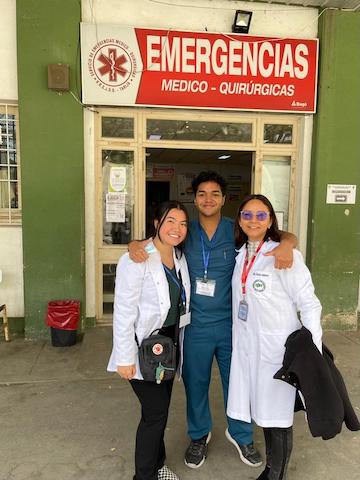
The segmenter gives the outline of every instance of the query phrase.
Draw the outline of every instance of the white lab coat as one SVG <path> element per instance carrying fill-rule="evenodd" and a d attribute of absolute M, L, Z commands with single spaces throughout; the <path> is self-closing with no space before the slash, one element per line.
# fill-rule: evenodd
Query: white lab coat
<path fill-rule="evenodd" d="M 160 329 L 166 319 L 170 306 L 170 299 L 168 283 L 159 252 L 151 253 L 148 260 L 142 263 L 135 263 L 130 259 L 128 253 L 122 256 L 117 267 L 114 305 L 113 328 L 113 347 L 107 369 L 112 372 L 117 371 L 117 366 L 136 365 L 135 379 L 143 379 L 139 368 L 138 357 L 138 349 L 135 339 L 136 334 L 139 344 L 156 329 Z M 181 276 L 186 295 L 186 312 L 189 312 L 190 292 L 190 280 L 186 260 L 183 254 L 178 260 L 174 252 L 174 260 L 177 273 L 181 272 Z M 180 350 L 182 354 L 183 328 L 180 328 Z M 179 369 L 181 372 L 181 363 Z"/>
<path fill-rule="evenodd" d="M 314 342 L 321 352 L 322 331 L 320 322 L 321 305 L 314 293 L 314 288 L 310 274 L 299 251 L 294 250 L 294 262 L 291 269 L 278 270 L 274 268 L 274 257 L 266 257 L 262 254 L 271 250 L 279 244 L 272 241 L 264 243 L 251 269 L 246 282 L 246 300 L 248 304 L 247 322 L 238 318 L 239 302 L 243 297 L 241 287 L 241 276 L 246 253 L 245 245 L 241 248 L 237 257 L 232 280 L 233 304 L 233 345 L 227 411 L 230 417 L 248 422 L 254 420 L 258 426 L 286 428 L 293 424 L 294 405 L 296 389 L 283 381 L 272 379 L 274 375 L 282 365 L 285 349 L 284 345 L 289 334 L 302 327 L 297 315 L 299 310 L 302 324 L 312 332 Z"/>

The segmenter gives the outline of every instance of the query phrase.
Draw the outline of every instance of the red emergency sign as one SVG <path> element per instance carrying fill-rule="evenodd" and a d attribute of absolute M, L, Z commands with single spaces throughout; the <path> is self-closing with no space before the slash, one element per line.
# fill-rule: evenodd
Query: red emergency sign
<path fill-rule="evenodd" d="M 283 39 L 243 35 L 200 32 L 171 31 L 139 28 L 131 29 L 113 26 L 108 35 L 104 34 L 109 26 L 102 26 L 103 38 L 99 38 L 99 30 L 92 45 L 93 25 L 82 24 L 83 79 L 84 99 L 85 103 L 97 103 L 115 105 L 146 105 L 151 106 L 298 112 L 314 112 L 316 107 L 316 95 L 318 52 L 318 39 Z"/>

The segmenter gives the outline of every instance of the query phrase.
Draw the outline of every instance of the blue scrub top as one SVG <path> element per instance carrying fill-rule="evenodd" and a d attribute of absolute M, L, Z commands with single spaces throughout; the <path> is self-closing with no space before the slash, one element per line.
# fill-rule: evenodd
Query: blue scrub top
<path fill-rule="evenodd" d="M 223 217 L 218 226 L 215 237 L 210 242 L 204 230 L 202 229 L 205 247 L 205 251 L 211 250 L 208 267 L 208 280 L 216 280 L 215 295 L 211 297 L 196 294 L 196 278 L 203 278 L 204 274 L 204 267 L 198 220 L 191 221 L 185 245 L 185 251 L 191 282 L 191 321 L 193 325 L 210 324 L 222 321 L 232 321 L 231 283 L 236 254 L 234 240 L 234 220 L 229 218 Z"/>

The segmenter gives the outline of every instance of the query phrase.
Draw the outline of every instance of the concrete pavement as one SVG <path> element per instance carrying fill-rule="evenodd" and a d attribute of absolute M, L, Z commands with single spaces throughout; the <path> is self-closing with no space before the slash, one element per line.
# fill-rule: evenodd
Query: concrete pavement
<path fill-rule="evenodd" d="M 9 343 L 0 338 L 0 480 L 131 480 L 133 473 L 133 457 L 135 433 L 139 417 L 139 406 L 128 384 L 105 370 L 111 347 L 111 328 L 99 327 L 85 331 L 83 342 L 72 347 L 60 348 L 51 347 L 50 340 L 33 342 L 16 339 Z M 186 433 L 185 400 L 182 382 L 176 382 L 166 436 L 168 458 L 167 463 L 179 476 L 181 480 L 217 480 L 230 479 L 253 480 L 260 474 L 262 467 L 256 469 L 246 466 L 241 462 L 235 449 L 223 436 L 226 426 L 218 371 L 215 366 L 211 393 L 211 400 L 214 424 L 208 459 L 199 470 L 191 470 L 183 464 L 183 454 L 189 442 Z M 344 426 L 343 432 L 334 439 L 325 441 L 311 437 L 302 413 L 297 413 L 295 422 L 293 455 L 290 462 L 288 480 L 360 480 L 360 432 L 349 432 Z M 360 332 L 325 332 L 325 342 L 335 354 L 336 362 L 345 379 L 353 405 L 360 417 Z M 264 445 L 261 429 L 256 428 L 255 441 L 264 454 Z"/>

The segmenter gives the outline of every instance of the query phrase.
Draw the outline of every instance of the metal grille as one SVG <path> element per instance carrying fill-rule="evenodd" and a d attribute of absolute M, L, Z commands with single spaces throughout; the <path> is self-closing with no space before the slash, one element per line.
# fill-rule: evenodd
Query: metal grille
<path fill-rule="evenodd" d="M 0 104 L 0 225 L 6 225 L 21 224 L 21 218 L 20 183 L 20 170 L 18 146 L 18 115 L 17 106 L 5 104 Z"/>

